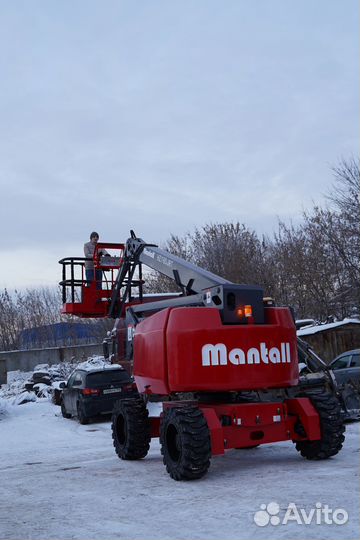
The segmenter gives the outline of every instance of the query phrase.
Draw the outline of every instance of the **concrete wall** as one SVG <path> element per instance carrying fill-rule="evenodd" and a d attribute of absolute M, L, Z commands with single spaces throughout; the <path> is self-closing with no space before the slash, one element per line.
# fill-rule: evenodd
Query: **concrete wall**
<path fill-rule="evenodd" d="M 25 371 L 32 371 L 37 364 L 47 364 L 51 365 L 60 363 L 66 361 L 84 361 L 90 356 L 103 354 L 102 344 L 83 345 L 66 347 L 39 349 L 24 350 L 8 351 L 0 352 L 0 385 L 7 383 L 7 372 L 16 370 Z"/>

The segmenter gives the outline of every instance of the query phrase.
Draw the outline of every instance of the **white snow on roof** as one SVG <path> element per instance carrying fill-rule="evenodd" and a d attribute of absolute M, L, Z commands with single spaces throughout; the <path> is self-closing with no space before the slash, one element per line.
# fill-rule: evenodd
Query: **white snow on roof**
<path fill-rule="evenodd" d="M 105 360 L 103 356 L 93 356 L 87 360 L 77 365 L 75 369 L 81 369 L 87 371 L 98 371 L 102 369 L 107 370 L 118 369 L 123 367 L 117 364 L 111 364 Z"/>
<path fill-rule="evenodd" d="M 360 324 L 360 319 L 355 319 L 345 318 L 344 320 L 332 323 L 306 327 L 304 327 L 297 331 L 297 334 L 299 337 L 307 335 L 310 335 L 325 331 L 332 329 L 349 324 Z"/>
<path fill-rule="evenodd" d="M 304 324 L 311 325 L 315 324 L 315 320 L 310 318 L 306 319 L 296 319 L 296 324 Z"/>

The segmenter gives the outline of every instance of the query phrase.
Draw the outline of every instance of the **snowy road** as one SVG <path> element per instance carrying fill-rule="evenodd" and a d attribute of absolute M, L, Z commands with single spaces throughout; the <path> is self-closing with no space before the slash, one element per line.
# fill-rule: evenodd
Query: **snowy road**
<path fill-rule="evenodd" d="M 0 420 L 1 473 L 0 498 L 0 539 L 145 539 L 149 540 L 180 539 L 228 540 L 257 539 L 303 539 L 320 538 L 353 539 L 359 537 L 358 503 L 359 485 L 359 424 L 348 424 L 344 450 L 333 459 L 321 462 L 307 462 L 300 457 L 290 442 L 264 446 L 253 450 L 234 451 L 213 459 L 208 475 L 200 481 L 187 483 L 171 481 L 162 464 L 158 442 L 153 442 L 147 459 L 135 462 L 124 462 L 117 458 L 112 446 L 109 422 L 100 422 L 81 427 L 75 420 L 66 420 L 61 417 L 59 408 L 46 401 L 9 408 L 9 413 Z M 309 512 L 318 503 L 327 504 L 333 509 L 344 508 L 350 517 L 345 525 L 317 523 L 315 519 L 308 525 L 294 522 L 282 523 L 287 507 L 292 502 Z M 254 522 L 254 516 L 262 504 L 279 503 L 281 523 L 261 527 Z"/>

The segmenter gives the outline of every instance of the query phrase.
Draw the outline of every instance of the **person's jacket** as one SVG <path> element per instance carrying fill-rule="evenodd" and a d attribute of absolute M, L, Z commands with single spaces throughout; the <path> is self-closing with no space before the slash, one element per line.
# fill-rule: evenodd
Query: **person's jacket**
<path fill-rule="evenodd" d="M 90 241 L 84 244 L 84 254 L 87 259 L 85 262 L 85 268 L 88 269 L 94 269 L 94 263 L 93 258 L 96 244 Z M 99 255 L 104 255 L 109 253 L 104 249 L 100 250 L 99 251 Z"/>

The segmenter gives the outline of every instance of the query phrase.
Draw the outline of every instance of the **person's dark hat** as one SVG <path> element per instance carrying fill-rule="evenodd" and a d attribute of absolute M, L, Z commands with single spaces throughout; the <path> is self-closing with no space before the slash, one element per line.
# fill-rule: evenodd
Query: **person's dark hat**
<path fill-rule="evenodd" d="M 90 240 L 95 237 L 99 238 L 99 234 L 97 232 L 93 231 L 90 235 Z"/>

